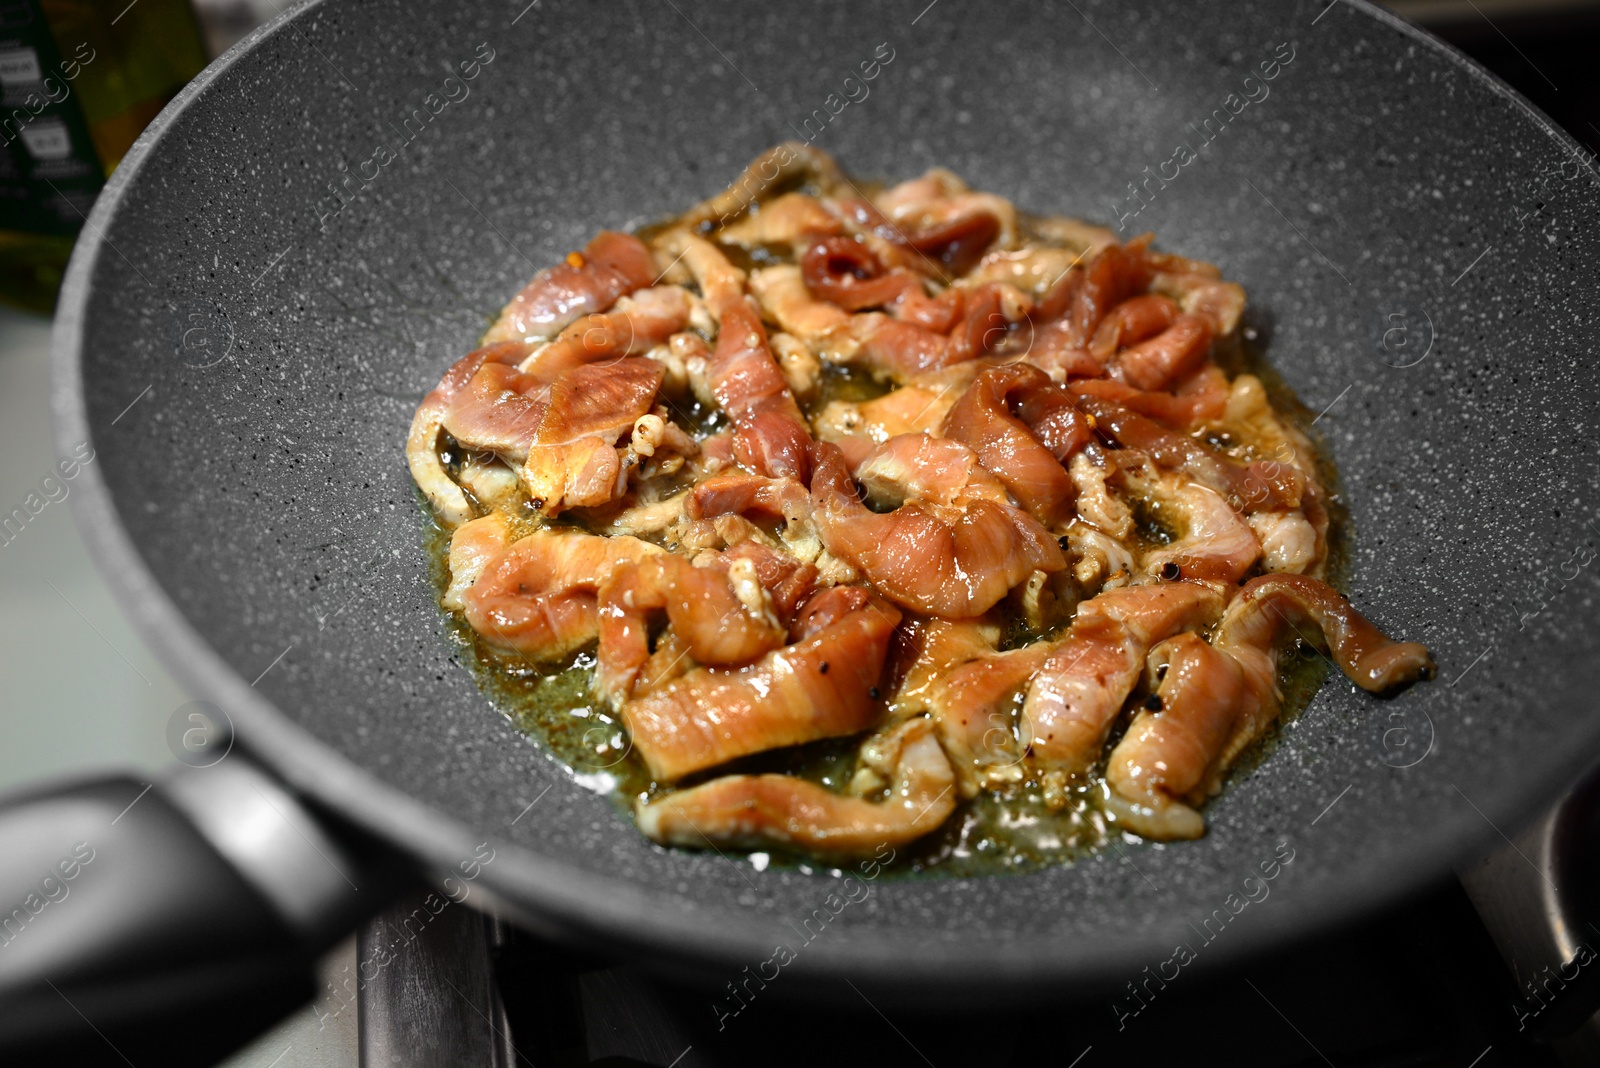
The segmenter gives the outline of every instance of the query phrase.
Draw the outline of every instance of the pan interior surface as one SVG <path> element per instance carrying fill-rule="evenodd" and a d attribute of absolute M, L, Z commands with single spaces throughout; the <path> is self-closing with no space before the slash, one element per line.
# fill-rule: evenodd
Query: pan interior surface
<path fill-rule="evenodd" d="M 1232 932 L 1210 955 L 1236 954 L 1386 899 L 1465 856 L 1582 770 L 1599 737 L 1595 567 L 1594 341 L 1600 332 L 1600 198 L 1588 159 L 1527 105 L 1448 50 L 1361 3 L 1169 2 L 991 7 L 946 0 L 934 6 L 579 5 L 468 3 L 437 9 L 331 2 L 300 7 L 213 66 L 153 128 L 101 198 L 70 275 L 57 339 L 62 447 L 92 441 L 101 486 L 79 513 L 130 606 L 199 696 L 228 710 L 247 745 L 294 784 L 445 868 L 497 844 L 480 883 L 517 915 L 649 951 L 752 964 L 790 944 L 802 970 L 973 984 L 1112 979 L 1171 956 L 1174 939 L 1219 914 Z M 1316 419 L 1340 472 L 1354 531 L 1347 592 L 1380 627 L 1432 647 L 1442 679 L 1380 702 L 1333 676 L 1265 759 L 1210 806 L 1205 839 L 1168 846 L 1130 840 L 1080 863 L 1020 877 L 873 880 L 836 910 L 843 872 L 758 871 L 738 857 L 660 850 L 489 705 L 448 640 L 425 565 L 420 514 L 401 448 L 415 403 L 529 276 L 602 228 L 633 229 L 716 192 L 764 147 L 794 137 L 815 142 L 855 175 L 895 179 L 941 165 L 1033 212 L 1076 215 L 1219 266 L 1251 296 L 1246 328 Z M 1272 869 L 1270 901 L 1250 896 Z"/>

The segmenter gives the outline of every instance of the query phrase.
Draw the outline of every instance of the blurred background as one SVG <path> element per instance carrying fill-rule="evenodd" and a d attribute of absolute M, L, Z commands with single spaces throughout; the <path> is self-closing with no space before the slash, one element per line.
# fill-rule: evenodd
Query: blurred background
<path fill-rule="evenodd" d="M 277 0 L 5 0 L 0 3 L 0 90 L 6 115 L 6 146 L 0 157 L 0 450 L 0 515 L 39 497 L 40 481 L 56 464 L 48 408 L 50 311 L 70 250 L 97 191 L 145 125 L 204 64 L 281 10 Z M 117 608 L 75 529 L 66 498 L 49 500 L 20 531 L 0 530 L 0 692 L 5 695 L 0 751 L 0 790 L 59 774 L 117 765 L 152 772 L 170 762 L 166 724 L 189 697 L 159 664 Z M 1594 152 L 1600 151 L 1600 69 L 1593 52 L 1600 35 L 1600 0 L 1390 0 L 1391 9 L 1437 33 L 1493 70 Z M 228 1068 L 300 1068 L 357 1064 L 354 1012 L 329 1019 L 310 1007 L 226 1061 Z M 347 966 L 354 953 L 348 946 L 328 962 L 331 970 Z"/>

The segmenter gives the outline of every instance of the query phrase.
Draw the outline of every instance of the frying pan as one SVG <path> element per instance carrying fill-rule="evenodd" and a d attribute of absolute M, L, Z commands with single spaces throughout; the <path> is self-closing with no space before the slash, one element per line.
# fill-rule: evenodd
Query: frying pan
<path fill-rule="evenodd" d="M 1535 109 L 1449 48 L 1360 0 L 1027 4 L 819 2 L 783 8 L 690 0 L 610 5 L 486 0 L 434 7 L 326 2 L 297 7 L 213 64 L 151 127 L 99 199 L 71 265 L 54 340 L 59 448 L 94 447 L 74 497 L 79 521 L 132 618 L 192 691 L 232 721 L 234 749 L 212 767 L 184 769 L 140 801 L 130 780 L 41 786 L 8 809 L 4 909 L 80 839 L 100 852 L 10 948 L 41 946 L 9 969 L 8 1034 L 84 1026 L 60 1001 L 107 1027 L 135 988 L 145 1017 L 239 979 L 273 945 L 323 947 L 408 877 L 446 877 L 531 930 L 728 979 L 791 943 L 786 983 L 950 1000 L 1119 988 L 1252 890 L 1245 880 L 1281 857 L 1268 899 L 1240 910 L 1205 955 L 1235 961 L 1404 895 L 1510 830 L 1592 762 L 1600 734 L 1596 564 L 1595 340 L 1599 334 L 1600 202 L 1592 163 Z M 447 635 L 424 562 L 424 521 L 401 452 L 414 404 L 527 277 L 603 227 L 628 228 L 672 214 L 719 189 L 764 147 L 808 137 L 859 176 L 896 179 L 941 164 L 1027 208 L 1157 231 L 1160 247 L 1217 263 L 1249 292 L 1248 336 L 1305 402 L 1339 467 L 1353 531 L 1349 596 L 1390 633 L 1430 645 L 1442 677 L 1382 702 L 1333 677 L 1255 766 L 1209 807 L 1206 838 L 1171 846 L 1124 840 L 1084 861 L 1032 874 L 965 879 L 884 876 L 797 949 L 799 926 L 844 884 L 829 870 L 756 870 L 738 857 L 659 849 L 485 701 Z M 128 924 L 168 935 L 137 961 Z M 128 980 L 139 963 L 165 968 L 159 984 Z"/>

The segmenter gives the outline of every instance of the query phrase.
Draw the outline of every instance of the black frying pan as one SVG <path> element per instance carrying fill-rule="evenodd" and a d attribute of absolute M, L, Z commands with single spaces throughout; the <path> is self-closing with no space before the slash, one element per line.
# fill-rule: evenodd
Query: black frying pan
<path fill-rule="evenodd" d="M 1270 900 L 1243 909 L 1206 954 L 1228 961 L 1372 908 L 1444 872 L 1569 782 L 1598 752 L 1595 521 L 1600 515 L 1592 348 L 1599 336 L 1600 200 L 1591 163 L 1532 107 L 1446 47 L 1359 0 L 1045 5 L 816 3 L 781 9 L 700 0 L 616 5 L 486 0 L 435 8 L 329 2 L 299 7 L 213 65 L 152 127 L 101 196 L 68 275 L 55 341 L 60 449 L 93 442 L 76 514 L 130 613 L 198 697 L 216 703 L 238 728 L 235 753 L 136 804 L 117 827 L 164 821 L 265 797 L 251 760 L 284 785 L 279 814 L 305 828 L 290 791 L 324 826 L 316 848 L 347 888 L 279 827 L 283 854 L 245 855 L 246 879 L 219 868 L 198 905 L 193 875 L 169 892 L 81 893 L 71 924 L 118 930 L 101 905 L 194 914 L 216 954 L 168 969 L 175 997 L 259 948 L 224 918 L 253 900 L 257 929 L 320 946 L 395 883 L 369 866 L 386 854 L 436 879 L 491 848 L 470 889 L 532 929 L 729 975 L 770 957 L 840 884 L 830 874 L 755 870 L 737 859 L 656 848 L 487 704 L 447 639 L 421 551 L 424 521 L 400 450 L 415 402 L 527 277 L 603 227 L 628 228 L 675 212 L 717 190 L 769 144 L 809 134 L 854 174 L 895 179 L 941 164 L 1027 208 L 1156 230 L 1161 247 L 1217 263 L 1250 292 L 1249 330 L 1310 408 L 1340 467 L 1355 536 L 1349 595 L 1388 632 L 1431 645 L 1442 677 L 1385 703 L 1331 679 L 1258 767 L 1209 807 L 1204 840 L 1166 846 L 1130 842 L 1074 865 L 1020 877 L 879 879 L 784 968 L 798 985 L 852 982 L 909 997 L 1115 987 L 1171 953 L 1277 855 Z M 138 791 L 105 783 L 77 826 L 35 796 L 22 883 Z M 103 863 L 84 868 L 79 887 L 115 880 L 115 864 L 187 874 L 212 863 L 200 842 L 150 834 L 160 862 L 119 855 L 108 824 Z M 116 1011 L 85 957 L 64 958 L 58 985 Z M 42 950 L 23 977 L 35 983 L 58 962 Z M 844 80 L 878 52 L 871 82 Z"/>

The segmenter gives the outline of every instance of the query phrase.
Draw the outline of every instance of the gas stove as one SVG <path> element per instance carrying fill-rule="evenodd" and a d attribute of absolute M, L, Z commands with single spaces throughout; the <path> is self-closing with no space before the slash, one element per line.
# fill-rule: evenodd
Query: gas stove
<path fill-rule="evenodd" d="M 1459 880 L 1451 877 L 1355 928 L 1333 931 L 1235 969 L 1211 968 L 1201 959 L 1171 982 L 1154 972 L 1092 998 L 1009 1009 L 879 1006 L 845 980 L 833 991 L 812 989 L 801 1002 L 754 976 L 740 975 L 721 986 L 655 974 L 635 964 L 587 956 L 511 929 L 489 916 L 420 892 L 364 926 L 353 960 L 329 987 L 357 1006 L 363 1068 L 401 1064 L 418 1068 L 621 1065 L 685 1068 L 871 1063 L 876 1066 L 1092 1064 L 1209 1053 L 1236 1065 L 1546 1065 L 1594 1063 L 1600 1047 L 1600 1017 L 1583 1022 L 1600 997 L 1565 938 L 1597 945 L 1582 916 L 1592 903 L 1593 861 L 1581 842 L 1593 840 L 1600 778 Z"/>
<path fill-rule="evenodd" d="M 1152 971 L 1093 997 L 1007 1009 L 879 1006 L 846 981 L 797 1001 L 753 974 L 741 974 L 721 985 L 662 976 L 637 965 L 585 955 L 516 931 L 481 913 L 421 891 L 364 926 L 353 959 L 328 987 L 358 1011 L 362 1066 L 645 1065 L 664 1068 L 869 1062 L 877 1066 L 1090 1064 L 1107 1059 L 1224 1051 L 1234 1065 L 1547 1065 L 1595 1063 L 1600 1053 L 1600 1015 L 1585 1020 L 1600 1001 L 1588 946 L 1600 943 L 1594 840 L 1600 828 L 1600 775 L 1459 878 L 1451 877 L 1353 928 L 1332 931 L 1234 969 L 1213 968 L 1201 959 L 1177 977 Z"/>

